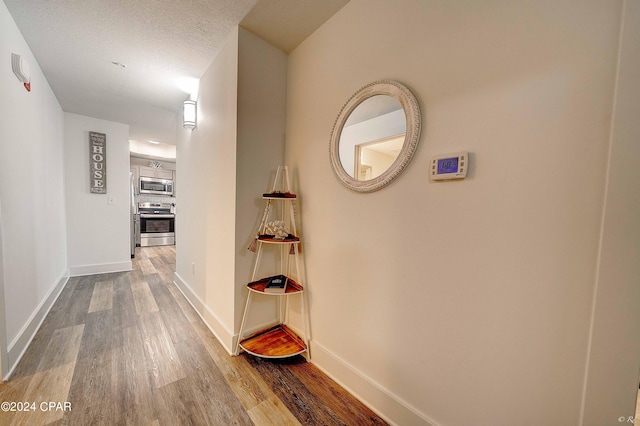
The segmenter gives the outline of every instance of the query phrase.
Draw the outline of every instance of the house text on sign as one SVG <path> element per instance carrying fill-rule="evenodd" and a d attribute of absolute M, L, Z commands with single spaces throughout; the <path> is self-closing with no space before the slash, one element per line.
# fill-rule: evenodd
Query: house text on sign
<path fill-rule="evenodd" d="M 94 132 L 89 132 L 90 177 L 90 193 L 105 194 L 107 193 L 106 157 L 106 134 Z"/>

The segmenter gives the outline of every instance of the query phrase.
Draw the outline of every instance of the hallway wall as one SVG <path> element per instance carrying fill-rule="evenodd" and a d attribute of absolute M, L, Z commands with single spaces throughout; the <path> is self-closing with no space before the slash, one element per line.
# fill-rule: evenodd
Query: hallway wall
<path fill-rule="evenodd" d="M 201 79 L 198 97 L 198 127 L 192 131 L 178 128 L 177 163 L 177 189 L 180 199 L 179 213 L 176 219 L 177 235 L 176 282 L 229 352 L 234 350 L 245 301 L 246 285 L 250 278 L 253 254 L 246 251 L 264 206 L 261 197 L 271 183 L 277 166 L 282 164 L 284 156 L 286 73 L 286 54 L 241 28 L 235 28 Z M 258 327 L 262 322 L 273 321 L 275 308 L 271 304 L 262 308 L 258 302 L 252 327 Z"/>
<path fill-rule="evenodd" d="M 67 220 L 71 225 L 67 231 L 68 257 L 69 270 L 71 276 L 131 270 L 130 231 L 131 211 L 130 207 L 129 154 L 129 125 L 68 113 L 64 113 L 65 155 L 65 177 Z M 106 134 L 107 194 L 94 194 L 89 191 L 89 130 Z M 114 198 L 115 205 L 108 204 L 108 197 Z"/>
<path fill-rule="evenodd" d="M 286 161 L 296 175 L 296 189 L 304 201 L 301 212 L 311 316 L 313 361 L 397 424 L 578 424 L 581 414 L 607 170 L 622 1 L 509 1 L 353 0 L 290 54 L 289 58 Z M 368 195 L 348 191 L 333 176 L 327 150 L 333 124 L 342 105 L 361 86 L 378 79 L 396 79 L 411 88 L 422 108 L 423 132 L 415 156 L 402 175 L 388 187 Z M 432 155 L 467 150 L 471 156 L 470 176 L 464 181 L 430 183 L 427 172 Z M 616 313 L 605 307 L 603 314 L 614 318 Z M 631 330 L 639 331 L 638 324 L 628 324 Z M 628 355 L 640 359 L 636 350 Z"/>
<path fill-rule="evenodd" d="M 3 376 L 14 366 L 67 279 L 67 259 L 63 143 L 63 111 L 31 52 L 3 2 L 0 2 L 0 57 L 3 65 L 0 69 L 0 91 L 2 98 L 0 105 L 0 198 L 2 202 L 2 236 L 4 272 L 4 318 L 0 318 L 0 324 L 5 326 L 6 342 L 2 342 L 3 350 Z M 27 92 L 12 72 L 10 64 L 11 53 L 18 53 L 28 62 L 31 72 L 31 91 Z"/>
<path fill-rule="evenodd" d="M 637 401 L 635 396 L 638 391 L 638 373 L 640 369 L 640 308 L 640 190 L 640 169 L 636 163 L 640 156 L 640 122 L 638 116 L 640 106 L 640 1 L 625 1 L 621 36 L 620 59 L 617 78 L 606 193 L 599 261 L 594 292 L 593 317 L 588 369 L 585 377 L 584 424 L 596 426 L 617 423 L 620 417 L 634 417 Z"/>

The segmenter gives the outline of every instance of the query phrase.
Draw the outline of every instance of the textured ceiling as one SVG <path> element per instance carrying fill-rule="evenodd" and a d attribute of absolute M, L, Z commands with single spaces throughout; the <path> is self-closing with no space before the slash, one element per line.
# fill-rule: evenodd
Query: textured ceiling
<path fill-rule="evenodd" d="M 129 124 L 131 139 L 175 143 L 175 122 L 181 119 L 181 103 L 189 97 L 188 90 L 180 87 L 179 82 L 189 78 L 199 79 L 212 61 L 224 41 L 255 4 L 255 0 L 3 0 L 36 58 L 64 111 Z M 256 10 L 250 14 L 250 22 L 245 27 L 286 51 L 296 46 L 347 2 L 346 0 L 259 0 Z M 125 64 L 124 68 L 112 63 Z"/>
<path fill-rule="evenodd" d="M 240 25 L 289 54 L 290 52 L 346 4 L 350 0 L 260 0 L 242 21 Z"/>

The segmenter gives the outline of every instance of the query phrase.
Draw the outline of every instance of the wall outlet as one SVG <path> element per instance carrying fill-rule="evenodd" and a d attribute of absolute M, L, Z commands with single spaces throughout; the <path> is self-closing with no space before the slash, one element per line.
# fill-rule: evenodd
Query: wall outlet
<path fill-rule="evenodd" d="M 196 266 L 195 262 L 192 262 L 192 274 L 195 275 L 196 271 Z"/>
<path fill-rule="evenodd" d="M 108 205 L 114 205 L 116 204 L 115 197 L 116 196 L 108 196 L 107 199 Z"/>

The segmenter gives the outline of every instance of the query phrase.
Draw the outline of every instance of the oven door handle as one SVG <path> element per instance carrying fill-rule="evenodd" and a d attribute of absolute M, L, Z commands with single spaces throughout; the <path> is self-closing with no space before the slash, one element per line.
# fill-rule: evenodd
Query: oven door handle
<path fill-rule="evenodd" d="M 173 214 L 140 214 L 140 217 L 143 218 L 147 219 L 151 218 L 166 219 L 174 218 L 176 216 Z"/>

